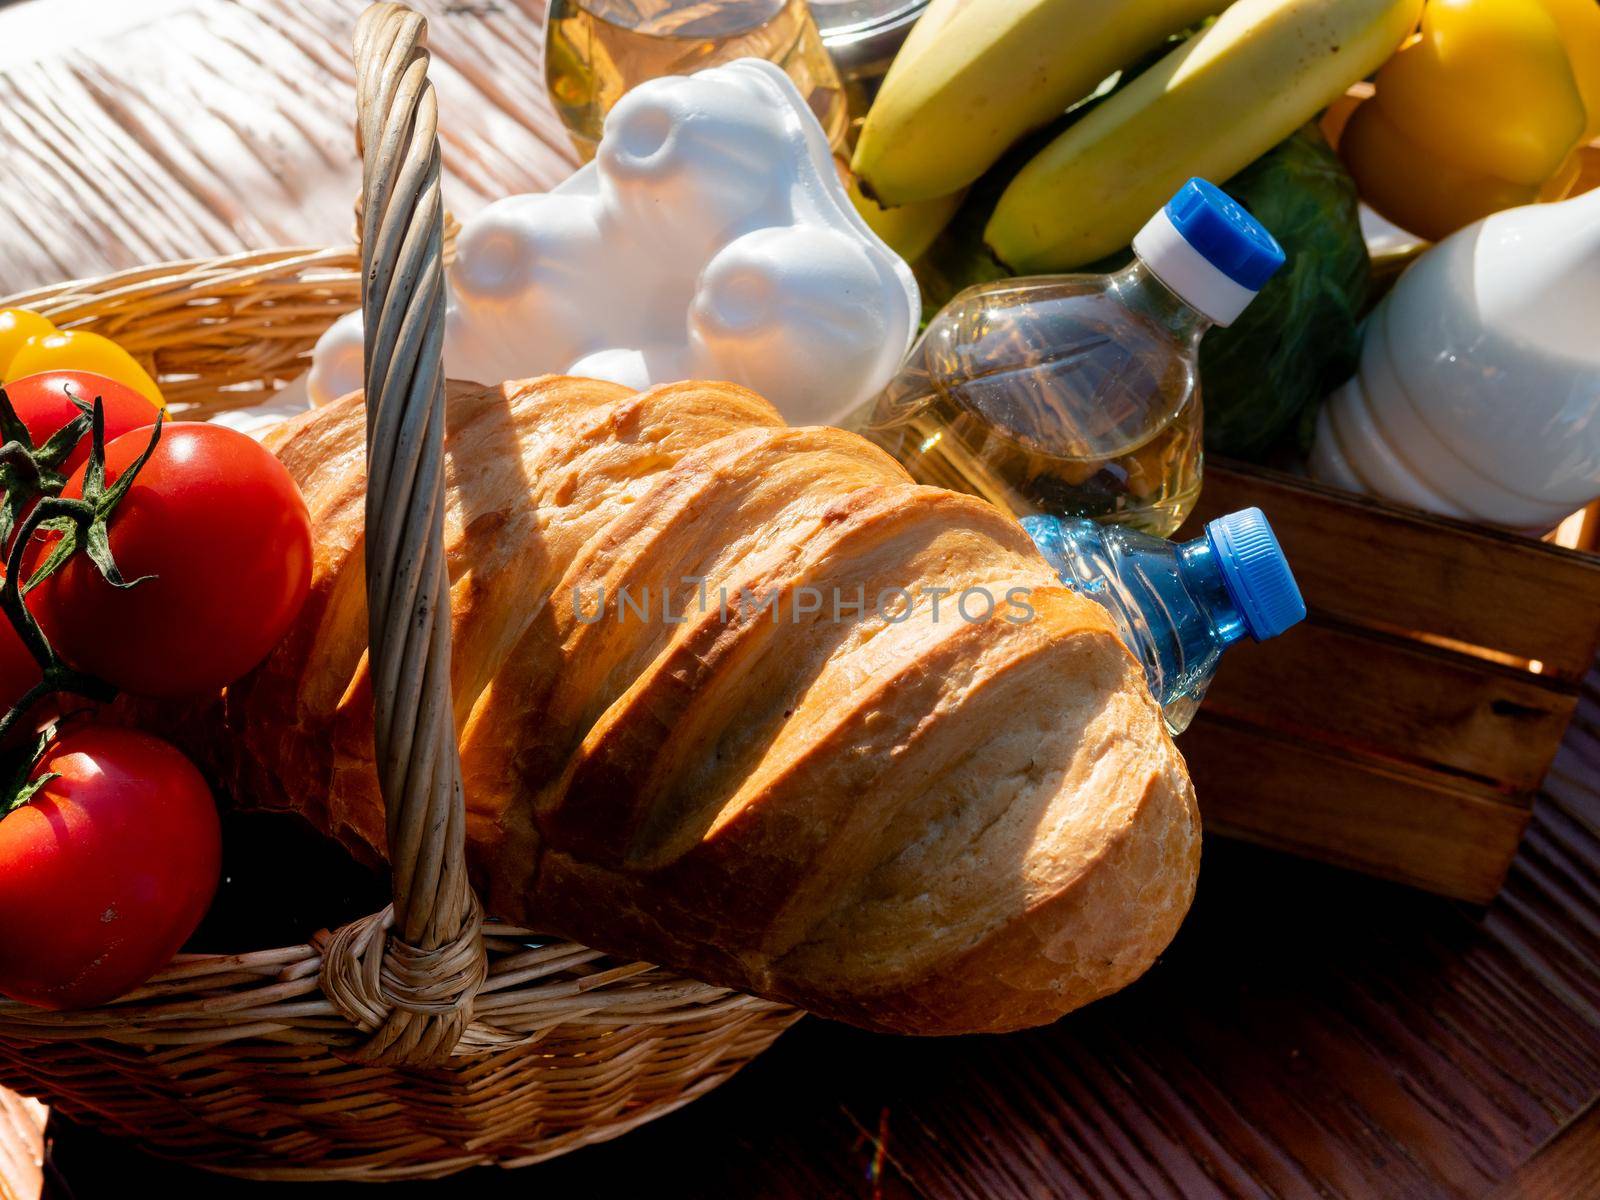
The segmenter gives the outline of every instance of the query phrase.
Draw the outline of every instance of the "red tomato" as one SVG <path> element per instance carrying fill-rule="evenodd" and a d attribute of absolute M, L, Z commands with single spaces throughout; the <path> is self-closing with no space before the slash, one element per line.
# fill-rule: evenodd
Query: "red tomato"
<path fill-rule="evenodd" d="M 105 438 L 108 443 L 125 433 L 150 426 L 157 420 L 158 410 L 146 397 L 124 384 L 104 376 L 81 371 L 55 371 L 32 375 L 5 384 L 5 390 L 18 416 L 26 427 L 36 448 L 78 415 L 73 396 L 91 405 L 96 398 L 101 398 L 105 423 Z M 87 461 L 91 447 L 91 438 L 86 434 L 60 468 L 67 475 Z"/>
<path fill-rule="evenodd" d="M 0 612 L 0 715 L 12 708 L 21 697 L 42 678 L 40 669 L 10 622 Z"/>
<path fill-rule="evenodd" d="M 35 772 L 60 775 L 0 821 L 0 982 L 0 993 L 45 1008 L 77 1008 L 102 1003 L 141 983 L 168 962 L 202 919 L 218 884 L 221 856 L 220 827 L 211 795 L 198 770 L 177 749 L 145 733 L 109 726 L 88 726 L 66 734 L 48 750 Z"/>
<path fill-rule="evenodd" d="M 8 619 L 0 612 L 0 714 L 7 712 L 42 678 L 41 670 Z M 101 703 L 71 692 L 42 696 L 13 727 L 1 746 L 6 749 L 22 746 L 34 747 L 41 729 L 66 715 L 98 711 Z"/>
<path fill-rule="evenodd" d="M 125 580 L 152 577 L 122 590 L 109 585 L 85 555 L 79 554 L 30 594 L 29 605 L 58 654 L 72 666 L 135 695 L 170 697 L 213 692 L 240 678 L 275 648 L 300 610 L 310 587 L 312 544 L 308 512 L 293 480 L 277 459 L 248 436 L 222 426 L 175 422 L 164 429 L 158 446 L 109 520 L 109 545 Z M 114 482 L 148 445 L 147 429 L 122 436 L 107 447 L 107 481 Z M 70 478 L 63 495 L 82 496 L 83 469 Z M 32 547 L 37 556 L 48 542 L 43 538 Z"/>

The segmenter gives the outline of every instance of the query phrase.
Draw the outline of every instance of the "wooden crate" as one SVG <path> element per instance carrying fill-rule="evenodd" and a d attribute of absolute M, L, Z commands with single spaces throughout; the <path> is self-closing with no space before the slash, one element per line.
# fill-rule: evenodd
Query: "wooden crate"
<path fill-rule="evenodd" d="M 1197 720 L 1179 742 L 1191 768 L 1207 828 L 1457 897 L 1486 903 L 1497 892 L 1529 816 L 1532 797 L 1559 745 L 1600 641 L 1600 557 L 1350 494 L 1268 469 L 1212 460 L 1197 512 L 1180 536 L 1194 536 L 1204 520 L 1253 504 L 1268 513 L 1301 585 L 1310 612 L 1306 624 L 1263 646 L 1245 642 L 1229 650 Z"/>

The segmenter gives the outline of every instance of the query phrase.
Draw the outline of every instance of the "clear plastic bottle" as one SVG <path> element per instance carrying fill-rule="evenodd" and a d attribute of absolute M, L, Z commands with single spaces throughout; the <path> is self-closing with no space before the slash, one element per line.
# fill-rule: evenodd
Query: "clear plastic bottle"
<path fill-rule="evenodd" d="M 1266 229 L 1212 184 L 1192 178 L 1134 239 L 1134 262 L 1116 274 L 1041 276 L 978 285 L 959 294 L 932 320 L 894 381 L 848 423 L 897 457 L 919 481 L 976 493 L 1016 513 L 1093 517 L 1165 535 L 1176 530 L 1192 507 L 1202 482 L 1201 406 L 1196 351 L 1209 326 L 1230 324 L 1285 258 Z"/>
<path fill-rule="evenodd" d="M 1259 641 L 1278 635 L 1304 618 L 1306 609 L 1297 584 L 1268 521 L 1260 510 L 1251 507 L 1207 523 L 1203 537 L 1181 543 L 1086 519 L 1036 515 L 1024 517 L 1022 523 L 1065 584 L 1098 603 L 1111 615 L 1125 644 L 1144 667 L 1151 690 L 1174 734 L 1187 728 L 1226 648 L 1247 634 Z"/>

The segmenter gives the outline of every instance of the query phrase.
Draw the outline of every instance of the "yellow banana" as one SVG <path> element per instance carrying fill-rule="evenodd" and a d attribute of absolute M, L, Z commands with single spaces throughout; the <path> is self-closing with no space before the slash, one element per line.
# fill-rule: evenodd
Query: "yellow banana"
<path fill-rule="evenodd" d="M 867 192 L 887 207 L 945 196 L 971 184 L 1021 136 L 1057 116 L 1113 72 L 1159 45 L 1164 38 L 1223 8 L 1228 0 L 934 0 L 895 59 L 860 133 L 851 166 Z"/>
<path fill-rule="evenodd" d="M 1210 25 L 1069 128 L 1024 167 L 1003 194 L 985 230 L 985 241 L 1001 260 L 1017 271 L 1066 270 L 1119 250 L 1187 178 L 1197 175 L 1221 182 L 1261 155 L 1386 60 L 1417 23 L 1423 0 L 1239 0 Z"/>
<path fill-rule="evenodd" d="M 892 249 L 909 263 L 915 263 L 926 252 L 954 215 L 966 195 L 965 190 L 948 196 L 886 209 L 862 194 L 856 180 L 852 178 L 846 184 L 853 205 L 872 230 Z"/>

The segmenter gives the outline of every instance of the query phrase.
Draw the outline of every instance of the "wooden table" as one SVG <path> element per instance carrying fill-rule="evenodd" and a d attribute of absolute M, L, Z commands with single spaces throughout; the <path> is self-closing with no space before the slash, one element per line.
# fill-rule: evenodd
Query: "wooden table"
<path fill-rule="evenodd" d="M 1134 987 L 1044 1030 L 1003 1038 L 914 1041 L 871 1036 L 812 1019 L 718 1093 L 619 1141 L 518 1173 L 478 1172 L 443 1184 L 398 1186 L 400 1196 L 631 1195 L 730 1197 L 1184 1197 L 1600 1197 L 1600 675 L 1593 675 L 1504 894 L 1486 911 L 1212 839 L 1194 913 L 1163 961 Z M 349 130 L 351 80 L 344 45 L 359 0 L 28 0 L 0 11 L 0 292 L 146 261 L 276 243 L 346 241 L 357 174 Z M 569 168 L 568 153 L 545 104 L 538 62 L 541 0 L 431 5 L 451 207 L 464 214 L 497 194 L 549 186 Z M 283 1193 L 282 1187 L 214 1182 L 55 1119 L 46 1195 L 94 1200 L 135 1186 L 250 1199 Z"/>
<path fill-rule="evenodd" d="M 650 1196 L 808 1200 L 831 1196 L 981 1200 L 1066 1196 L 1199 1200 L 1227 1197 L 1353 1198 L 1512 1197 L 1571 1200 L 1600 1196 L 1600 709 L 1600 678 L 1594 677 L 1502 898 L 1484 911 L 1217 839 L 1208 843 L 1197 905 L 1168 955 L 1136 985 L 1049 1028 L 1007 1037 L 925 1041 L 879 1037 L 809 1018 L 720 1091 L 621 1140 L 520 1172 L 477 1171 L 453 1183 L 398 1186 L 400 1196 Z M 133 1179 L 158 1188 L 204 1187 L 208 1181 L 73 1128 L 57 1129 L 56 1163 L 83 1200 L 92 1200 Z M 221 1194 L 244 1200 L 288 1194 L 284 1187 L 230 1183 Z"/>

